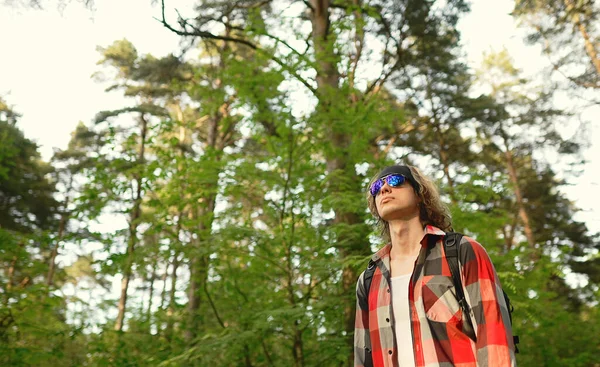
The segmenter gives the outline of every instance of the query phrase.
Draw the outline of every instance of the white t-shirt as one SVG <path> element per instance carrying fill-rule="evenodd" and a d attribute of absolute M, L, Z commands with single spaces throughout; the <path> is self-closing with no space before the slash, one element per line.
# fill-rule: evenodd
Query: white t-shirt
<path fill-rule="evenodd" d="M 394 324 L 398 351 L 398 361 L 400 367 L 415 367 L 414 354 L 414 349 L 411 331 L 411 323 L 409 309 L 409 285 L 411 274 L 407 274 L 391 278 L 392 307 L 394 315 L 395 325 Z"/>

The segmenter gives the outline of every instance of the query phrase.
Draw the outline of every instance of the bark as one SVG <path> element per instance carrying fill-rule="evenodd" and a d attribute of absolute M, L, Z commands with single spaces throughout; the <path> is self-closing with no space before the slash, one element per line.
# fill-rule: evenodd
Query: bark
<path fill-rule="evenodd" d="M 299 330 L 298 322 L 294 323 L 295 329 L 293 338 L 294 342 L 293 347 L 293 354 L 295 363 L 295 367 L 304 367 L 305 365 L 304 360 L 303 349 L 302 330 Z"/>
<path fill-rule="evenodd" d="M 330 32 L 330 0 L 310 0 L 310 16 L 312 27 L 312 34 L 316 60 L 316 67 L 317 95 L 319 99 L 319 112 L 327 114 L 330 103 L 336 95 L 335 91 L 339 89 L 340 74 L 337 68 L 338 55 L 336 55 L 332 46 L 334 41 L 333 36 Z M 348 133 L 338 132 L 333 125 L 329 135 L 331 144 L 336 148 L 334 153 L 327 157 L 327 167 L 330 174 L 341 171 L 343 172 L 353 167 L 346 154 L 351 138 Z M 347 366 L 353 366 L 353 341 L 355 310 L 355 300 L 349 298 L 345 301 L 343 318 L 348 352 Z M 339 247 L 342 258 L 349 257 L 361 251 L 368 251 L 363 244 L 363 239 L 352 238 L 349 233 L 339 233 L 338 238 L 338 244 L 344 244 Z M 334 207 L 335 216 L 334 225 L 344 224 L 350 227 L 362 223 L 360 216 L 354 213 Z M 353 267 L 345 266 L 342 270 L 342 292 L 349 295 L 354 293 L 357 274 Z M 330 195 L 344 194 L 342 188 L 332 184 Z M 361 190 L 357 183 L 356 190 Z"/>
<path fill-rule="evenodd" d="M 594 67 L 598 76 L 600 77 L 600 59 L 594 43 L 589 34 L 586 26 L 582 20 L 580 15 L 576 9 L 574 9 L 574 5 L 573 0 L 565 0 L 564 2 L 566 6 L 567 11 L 573 13 L 572 21 L 575 26 L 581 35 L 583 39 L 585 47 L 586 52 L 590 59 L 590 60 Z"/>
<path fill-rule="evenodd" d="M 535 240 L 529 217 L 527 212 L 525 208 L 524 199 L 520 188 L 518 176 L 516 168 L 514 162 L 514 158 L 511 150 L 507 148 L 505 152 L 507 170 L 508 170 L 510 180 L 513 186 L 518 208 L 519 217 L 521 220 L 528 243 L 531 248 L 535 248 Z"/>
<path fill-rule="evenodd" d="M 513 221 L 510 227 L 509 237 L 507 239 L 507 251 L 511 251 L 513 244 L 514 246 L 514 238 L 516 231 L 516 230 L 518 223 L 518 214 L 515 214 Z"/>
<path fill-rule="evenodd" d="M 200 202 L 200 207 L 194 209 L 194 218 L 198 224 L 195 229 L 197 237 L 193 244 L 192 257 L 190 261 L 190 285 L 188 291 L 188 321 L 184 336 L 187 343 L 191 344 L 196 337 L 200 328 L 200 318 L 201 294 L 208 277 L 209 258 L 200 247 L 208 243 L 214 217 L 214 211 L 216 204 L 216 189 L 204 195 Z M 207 131 L 206 149 L 214 151 L 217 163 L 221 160 L 225 146 L 230 143 L 231 133 L 234 127 L 232 122 L 226 129 L 223 122 L 230 116 L 231 102 L 227 100 L 222 103 L 207 120 L 209 124 Z M 220 55 L 218 69 L 222 71 L 225 67 L 222 56 L 230 46 L 225 42 L 219 49 Z M 214 172 L 211 183 L 206 187 L 215 187 L 218 183 L 218 172 Z M 213 88 L 218 89 L 223 88 L 221 79 L 216 79 L 213 83 Z M 230 30 L 226 30 L 227 36 Z"/>
<path fill-rule="evenodd" d="M 118 307 L 118 313 L 115 325 L 113 330 L 122 331 L 124 325 L 124 321 L 127 303 L 127 296 L 130 279 L 132 275 L 132 270 L 135 247 L 137 243 L 137 231 L 139 219 L 141 216 L 142 191 L 142 174 L 138 171 L 134 177 L 136 185 L 133 207 L 130 213 L 128 246 L 126 252 L 126 257 L 121 286 L 120 297 Z M 138 165 L 143 165 L 145 158 L 145 148 L 148 123 L 143 113 L 140 117 L 141 130 L 140 133 L 140 148 L 138 153 L 137 162 Z"/>
<path fill-rule="evenodd" d="M 333 36 L 329 33 L 330 18 L 329 20 L 330 0 L 310 0 L 313 43 L 314 45 L 317 64 L 317 73 L 316 78 L 319 96 L 323 96 L 326 91 L 332 92 L 332 89 L 337 89 L 340 77 L 337 67 L 336 61 L 337 57 L 330 46 L 333 42 L 328 38 Z"/>
<path fill-rule="evenodd" d="M 200 319 L 199 310 L 201 303 L 201 299 L 202 287 L 205 282 L 208 275 L 208 271 L 209 259 L 207 255 L 203 255 L 197 254 L 202 252 L 200 247 L 207 243 L 213 220 L 213 214 L 216 203 L 216 193 L 212 192 L 201 199 L 201 207 L 196 208 L 192 214 L 193 218 L 198 224 L 196 230 L 197 237 L 192 243 L 193 247 L 192 254 L 190 261 L 190 284 L 188 290 L 188 321 L 184 336 L 187 343 L 191 343 L 196 337 L 200 326 L 199 323 Z M 219 124 L 223 116 L 218 113 L 214 118 L 209 119 L 210 125 L 208 129 L 207 145 L 209 149 L 214 149 L 221 153 L 222 149 L 218 144 L 219 130 Z M 218 175 L 215 174 L 213 185 L 217 184 Z"/>
<path fill-rule="evenodd" d="M 585 44 L 586 51 L 589 56 L 598 76 L 600 76 L 600 59 L 593 43 L 587 31 L 585 25 L 581 22 L 577 22 L 577 26 L 584 40 Z"/>

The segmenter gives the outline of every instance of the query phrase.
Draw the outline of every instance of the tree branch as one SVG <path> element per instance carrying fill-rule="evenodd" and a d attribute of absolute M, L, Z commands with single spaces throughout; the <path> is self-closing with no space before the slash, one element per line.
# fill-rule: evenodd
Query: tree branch
<path fill-rule="evenodd" d="M 215 316 L 218 322 L 221 326 L 222 328 L 226 328 L 226 327 L 221 318 L 211 297 L 208 291 L 208 282 L 204 281 L 204 287 L 205 293 L 212 309 Z"/>
<path fill-rule="evenodd" d="M 268 362 L 270 366 L 274 366 L 273 360 L 272 359 L 268 351 L 268 349 L 265 344 L 265 340 L 266 339 L 262 338 L 261 344 L 266 357 Z"/>
<path fill-rule="evenodd" d="M 292 67 L 276 56 L 271 54 L 262 48 L 251 42 L 245 39 L 236 37 L 216 35 L 210 32 L 204 31 L 192 25 L 180 15 L 178 15 L 179 19 L 178 22 L 183 29 L 176 29 L 166 21 L 165 10 L 165 0 L 161 0 L 161 13 L 162 19 L 154 18 L 158 21 L 166 28 L 178 35 L 183 36 L 199 37 L 206 39 L 219 40 L 227 42 L 232 42 L 244 45 L 254 50 L 267 56 L 284 70 L 291 74 L 294 78 L 304 85 L 313 95 L 317 96 L 317 89 L 311 85 L 308 81 L 298 74 Z"/>
<path fill-rule="evenodd" d="M 385 18 L 380 8 L 378 14 L 378 19 L 379 19 L 386 36 L 386 40 L 382 63 L 382 70 L 388 64 L 389 60 L 387 53 L 389 41 L 392 40 L 396 48 L 396 61 L 387 72 L 385 72 L 368 87 L 365 93 L 367 95 L 374 91 L 378 91 L 384 83 L 388 80 L 391 75 L 401 63 L 402 43 L 406 36 L 403 29 L 406 21 L 406 6 L 402 15 L 402 22 L 398 28 L 400 31 L 400 35 L 399 39 L 394 38 L 392 34 L 392 28 L 388 21 Z M 409 45 L 407 49 L 411 47 L 413 45 Z"/>

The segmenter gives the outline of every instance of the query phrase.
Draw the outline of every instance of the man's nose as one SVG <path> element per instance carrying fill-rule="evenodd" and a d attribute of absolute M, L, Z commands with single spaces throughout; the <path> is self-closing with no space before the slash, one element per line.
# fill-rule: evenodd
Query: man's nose
<path fill-rule="evenodd" d="M 384 184 L 381 188 L 380 193 L 384 193 L 384 192 L 388 193 L 391 192 L 391 187 L 386 183 L 388 182 L 384 182 Z"/>

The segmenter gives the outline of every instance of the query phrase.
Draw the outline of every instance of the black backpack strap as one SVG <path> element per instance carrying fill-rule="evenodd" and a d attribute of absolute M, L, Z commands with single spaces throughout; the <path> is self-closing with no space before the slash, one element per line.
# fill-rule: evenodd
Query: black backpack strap
<path fill-rule="evenodd" d="M 456 297 L 460 306 L 463 311 L 463 314 L 467 322 L 473 333 L 472 337 L 475 337 L 475 331 L 471 319 L 471 309 L 465 297 L 460 274 L 459 259 L 459 247 L 463 237 L 462 234 L 454 232 L 449 232 L 445 234 L 443 242 L 444 250 L 456 293 Z"/>
<path fill-rule="evenodd" d="M 503 296 L 508 310 L 509 318 L 511 326 L 512 326 L 512 313 L 514 312 L 514 308 L 508 296 L 504 290 L 502 290 L 503 292 Z M 515 353 L 519 353 L 519 347 L 518 349 L 519 340 L 519 336 L 515 335 L 513 335 L 513 342 L 515 350 Z"/>
<path fill-rule="evenodd" d="M 372 260 L 370 260 L 366 270 L 365 270 L 363 278 L 363 283 L 365 291 L 363 295 L 358 299 L 359 305 L 363 310 L 369 310 L 368 300 L 373 276 L 376 269 L 376 263 Z M 373 367 L 372 353 L 372 349 L 365 349 L 365 356 L 364 367 Z"/>
<path fill-rule="evenodd" d="M 369 310 L 368 303 L 368 299 L 370 291 L 371 282 L 376 268 L 376 263 L 372 260 L 370 260 L 366 270 L 365 271 L 363 279 L 364 289 L 365 289 L 364 298 L 360 296 L 359 300 L 360 307 L 364 310 Z"/>
<path fill-rule="evenodd" d="M 465 297 L 461 281 L 459 263 L 458 252 L 461 240 L 462 240 L 462 234 L 453 232 L 450 232 L 445 235 L 443 243 L 446 256 L 455 289 L 458 302 L 466 316 L 470 315 L 470 307 Z"/>

